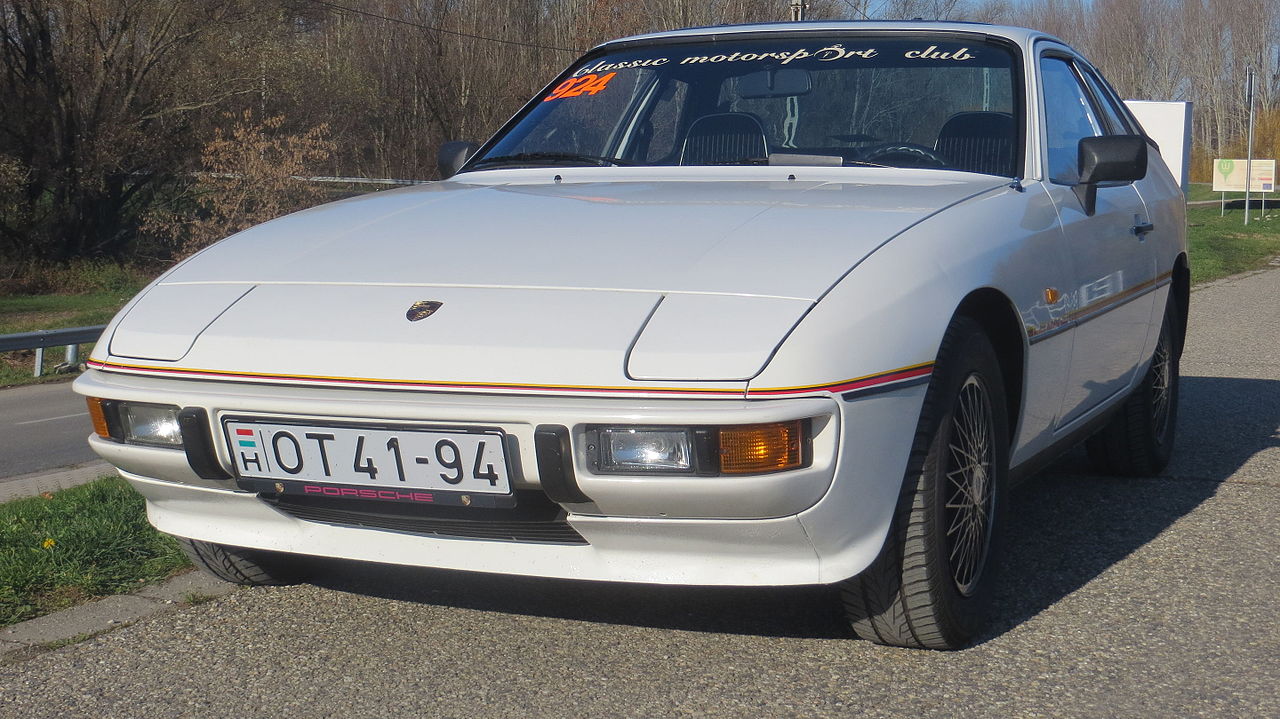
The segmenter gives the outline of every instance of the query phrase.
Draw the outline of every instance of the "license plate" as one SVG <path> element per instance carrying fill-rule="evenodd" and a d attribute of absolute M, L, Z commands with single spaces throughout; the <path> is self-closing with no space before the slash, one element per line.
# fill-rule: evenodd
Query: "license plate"
<path fill-rule="evenodd" d="M 245 480 L 280 480 L 267 483 L 281 493 L 295 493 L 437 503 L 433 496 L 509 495 L 511 491 L 502 432 L 496 429 L 432 428 L 297 423 L 268 420 L 226 419 L 222 422 L 238 475 Z M 337 484 L 352 489 L 346 495 L 335 489 Z"/>

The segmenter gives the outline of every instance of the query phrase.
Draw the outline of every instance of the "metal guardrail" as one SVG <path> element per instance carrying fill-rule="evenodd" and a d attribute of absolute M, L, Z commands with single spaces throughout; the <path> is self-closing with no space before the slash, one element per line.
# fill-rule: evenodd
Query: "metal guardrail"
<path fill-rule="evenodd" d="M 0 352 L 29 349 L 35 349 L 35 361 L 34 376 L 39 377 L 43 372 L 44 349 L 52 347 L 67 346 L 64 362 L 60 367 L 72 367 L 78 364 L 79 356 L 79 344 L 96 343 L 107 325 L 90 326 L 0 335 Z"/>

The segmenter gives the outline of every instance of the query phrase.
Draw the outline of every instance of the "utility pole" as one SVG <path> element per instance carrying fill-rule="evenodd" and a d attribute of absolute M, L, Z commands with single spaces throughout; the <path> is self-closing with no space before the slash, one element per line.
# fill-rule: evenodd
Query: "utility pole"
<path fill-rule="evenodd" d="M 805 21 L 805 14 L 808 6 L 805 0 L 790 0 L 791 21 L 796 22 Z"/>
<path fill-rule="evenodd" d="M 1246 167 L 1245 214 L 1244 223 L 1247 227 L 1249 223 L 1251 207 L 1252 164 L 1253 154 L 1254 132 L 1254 96 L 1255 74 L 1251 66 L 1246 67 L 1246 101 L 1248 105 L 1248 133 Z"/>

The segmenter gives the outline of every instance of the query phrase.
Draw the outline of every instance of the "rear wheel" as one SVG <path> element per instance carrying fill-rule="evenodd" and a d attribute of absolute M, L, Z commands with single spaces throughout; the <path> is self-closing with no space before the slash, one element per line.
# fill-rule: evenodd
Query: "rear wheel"
<path fill-rule="evenodd" d="M 963 648 L 987 620 L 1003 507 L 1008 458 L 1007 411 L 998 358 L 978 323 L 963 317 L 956 319 L 945 335 L 922 411 L 893 526 L 878 559 L 861 574 L 842 583 L 841 591 L 847 616 L 858 636 L 878 643 L 915 648 L 950 649 Z"/>
<path fill-rule="evenodd" d="M 1149 368 L 1140 386 L 1125 402 L 1113 418 L 1096 434 L 1086 442 L 1087 453 L 1094 468 L 1101 473 L 1124 476 L 1150 476 L 1158 474 L 1168 465 L 1172 452 L 1176 427 L 1179 375 L 1179 361 L 1173 327 L 1177 326 L 1177 308 L 1171 300 L 1167 305 L 1157 345 Z"/>
<path fill-rule="evenodd" d="M 196 566 L 222 580 L 243 585 L 281 585 L 297 583 L 305 578 L 306 572 L 299 562 L 300 558 L 285 554 L 227 546 L 219 544 L 179 537 L 183 550 Z"/>

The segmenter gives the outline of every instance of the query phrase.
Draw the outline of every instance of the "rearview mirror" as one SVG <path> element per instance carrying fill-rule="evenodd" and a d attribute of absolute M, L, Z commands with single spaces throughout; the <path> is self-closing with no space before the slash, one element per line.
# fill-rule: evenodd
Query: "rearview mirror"
<path fill-rule="evenodd" d="M 737 91 L 740 98 L 753 99 L 777 97 L 787 97 L 807 94 L 812 88 L 809 72 L 794 68 L 779 68 L 749 73 L 738 78 Z"/>
<path fill-rule="evenodd" d="M 1133 182 L 1145 178 L 1148 162 L 1148 151 L 1146 138 L 1140 135 L 1114 135 L 1080 139 L 1078 146 L 1078 158 L 1079 182 L 1074 189 L 1084 208 L 1086 215 L 1093 215 L 1096 210 L 1096 195 L 1098 182 Z"/>
<path fill-rule="evenodd" d="M 442 144 L 439 149 L 437 163 L 437 168 L 441 179 L 447 179 L 457 173 L 461 168 L 479 148 L 479 143 L 467 141 L 450 141 Z"/>

